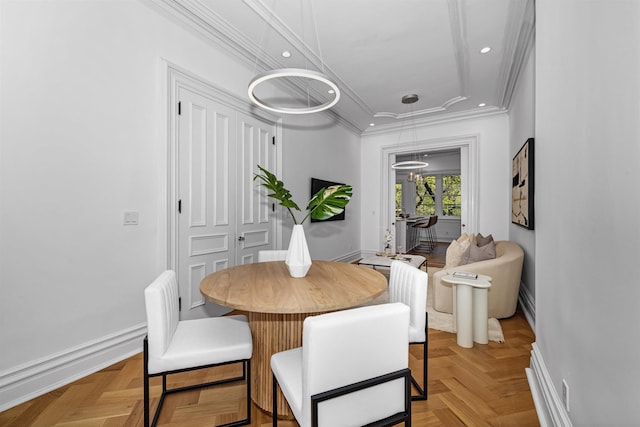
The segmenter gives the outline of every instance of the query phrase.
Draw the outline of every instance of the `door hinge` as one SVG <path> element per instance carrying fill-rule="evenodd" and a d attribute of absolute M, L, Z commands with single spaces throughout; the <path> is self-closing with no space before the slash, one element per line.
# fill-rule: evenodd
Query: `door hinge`
<path fill-rule="evenodd" d="M 181 311 L 181 298 L 180 296 L 178 300 L 179 306 L 179 311 Z"/>
<path fill-rule="evenodd" d="M 182 101 L 178 102 L 178 115 L 181 115 L 181 102 Z"/>
<path fill-rule="evenodd" d="M 182 203 L 181 199 L 179 200 L 178 201 L 178 213 L 181 213 L 181 207 Z"/>
<path fill-rule="evenodd" d="M 275 136 L 272 136 L 272 145 L 276 145 L 276 140 Z"/>
<path fill-rule="evenodd" d="M 275 203 L 272 203 L 272 212 L 275 212 Z"/>

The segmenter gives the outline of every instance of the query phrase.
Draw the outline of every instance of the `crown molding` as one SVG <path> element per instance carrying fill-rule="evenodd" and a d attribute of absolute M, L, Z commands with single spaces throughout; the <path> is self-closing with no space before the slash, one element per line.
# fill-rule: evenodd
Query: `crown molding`
<path fill-rule="evenodd" d="M 469 68 L 468 45 L 466 37 L 466 15 L 465 0 L 448 0 L 448 6 L 451 26 L 452 38 L 454 49 L 454 53 L 458 70 L 461 98 L 466 99 L 468 92 L 468 86 L 470 70 Z"/>
<path fill-rule="evenodd" d="M 535 17 L 534 0 L 527 0 L 524 4 L 517 2 L 509 2 L 508 12 L 509 16 L 508 20 L 511 24 L 506 30 L 507 34 L 505 38 L 507 44 L 504 47 L 505 53 L 501 67 L 496 99 L 500 101 L 499 106 L 506 109 L 509 108 L 518 78 L 524 66 L 533 46 L 535 30 Z"/>
<path fill-rule="evenodd" d="M 375 114 L 374 117 L 381 117 L 397 119 L 404 119 L 413 117 L 417 117 L 447 110 L 450 106 L 462 101 L 466 100 L 467 98 L 463 96 L 457 96 L 447 101 L 440 106 L 426 109 L 403 113 L 381 112 Z"/>
<path fill-rule="evenodd" d="M 184 25 L 187 29 L 224 48 L 230 53 L 248 63 L 254 63 L 259 52 L 255 44 L 219 15 L 197 0 L 147 0 L 156 8 L 175 21 Z"/>
<path fill-rule="evenodd" d="M 490 106 L 476 109 L 450 113 L 418 119 L 413 122 L 412 127 L 416 127 L 429 126 L 451 122 L 474 119 L 502 114 L 506 114 L 506 110 L 502 108 Z M 362 132 L 361 136 L 388 134 L 396 133 L 402 129 L 402 123 L 393 123 L 393 124 L 377 126 L 373 128 L 369 128 Z"/>

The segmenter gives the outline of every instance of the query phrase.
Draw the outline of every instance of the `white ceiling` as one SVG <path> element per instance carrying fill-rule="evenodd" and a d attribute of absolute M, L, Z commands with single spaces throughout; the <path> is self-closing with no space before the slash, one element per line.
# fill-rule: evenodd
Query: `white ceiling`
<path fill-rule="evenodd" d="M 218 45 L 223 46 L 254 66 L 256 72 L 277 68 L 303 68 L 322 71 L 337 82 L 342 92 L 340 102 L 331 109 L 344 121 L 363 132 L 398 126 L 409 117 L 415 123 L 500 111 L 508 108 L 515 82 L 533 38 L 534 24 L 534 0 L 155 0 L 177 19 Z M 401 103 L 402 95 L 417 93 L 421 100 L 411 105 Z M 281 90 L 297 91 L 299 97 L 307 96 L 295 86 Z M 486 46 L 492 47 L 489 53 L 481 55 L 480 50 Z M 286 60 L 281 54 L 285 49 L 293 55 Z M 312 94 L 322 103 L 322 95 L 312 89 Z"/>

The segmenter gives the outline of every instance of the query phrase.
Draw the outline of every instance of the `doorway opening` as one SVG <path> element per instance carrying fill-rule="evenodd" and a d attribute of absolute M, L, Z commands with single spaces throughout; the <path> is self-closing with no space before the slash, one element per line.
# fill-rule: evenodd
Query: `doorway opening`
<path fill-rule="evenodd" d="M 406 251 L 406 231 L 407 223 L 396 219 L 406 220 L 411 217 L 421 216 L 432 208 L 435 214 L 442 213 L 442 218 L 448 217 L 447 223 L 440 218 L 442 234 L 438 239 L 450 240 L 464 232 L 471 233 L 477 231 L 478 168 L 477 164 L 478 136 L 473 135 L 441 139 L 424 140 L 409 144 L 384 147 L 382 151 L 383 189 L 381 212 L 381 227 L 392 232 L 394 249 L 402 245 Z M 420 173 L 421 179 L 425 176 L 433 177 L 428 179 L 433 186 L 434 197 L 431 196 L 422 183 L 407 181 L 409 170 L 401 174 L 390 165 L 404 157 L 413 157 L 426 154 L 433 159 L 428 167 Z M 445 191 L 444 181 L 458 179 L 459 185 L 456 190 L 460 192 L 453 199 L 444 197 Z M 404 187 L 401 194 L 407 198 L 398 213 L 397 196 L 397 183 Z M 422 196 L 426 192 L 431 201 L 427 200 L 424 206 L 416 206 L 419 197 L 416 193 L 416 187 L 422 191 Z M 432 162 L 438 168 L 430 167 Z M 430 169 L 439 172 L 431 174 Z M 411 202 L 415 203 L 409 208 Z M 415 196 L 417 202 L 413 202 Z"/>

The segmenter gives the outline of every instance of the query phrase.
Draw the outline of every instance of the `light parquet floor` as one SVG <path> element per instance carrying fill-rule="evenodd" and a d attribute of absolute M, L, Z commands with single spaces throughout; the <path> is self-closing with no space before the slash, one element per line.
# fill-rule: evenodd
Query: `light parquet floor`
<path fill-rule="evenodd" d="M 531 343 L 536 339 L 522 312 L 518 311 L 514 317 L 501 321 L 506 341 L 501 344 L 492 342 L 466 349 L 457 346 L 455 335 L 434 330 L 429 330 L 429 400 L 412 403 L 413 426 L 515 426 L 522 427 L 539 425 L 525 372 L 529 364 Z M 142 356 L 139 354 L 42 396 L 0 413 L 0 426 L 33 426 L 98 427 L 143 426 Z M 167 397 L 159 423 L 160 426 L 183 426 L 187 427 L 212 426 L 240 418 L 245 410 L 243 384 L 233 384 L 204 390 L 187 392 Z M 217 377 L 231 373 L 232 367 L 225 367 L 205 373 L 198 371 L 177 376 L 170 383 Z M 416 378 L 421 378 L 422 355 L 419 346 L 412 346 L 410 364 Z M 269 415 L 252 405 L 253 426 L 271 426 Z M 158 396 L 161 385 L 159 378 L 153 378 L 152 396 Z M 298 426 L 294 421 L 282 421 L 278 424 L 283 427 Z M 157 398 L 152 401 L 152 408 L 157 402 Z"/>
<path fill-rule="evenodd" d="M 413 249 L 407 253 L 411 254 L 420 255 L 426 257 L 428 266 L 440 268 L 444 267 L 445 263 L 446 255 L 446 251 L 450 243 L 448 242 L 439 242 L 433 249 L 431 252 L 423 252 L 418 248 Z"/>

